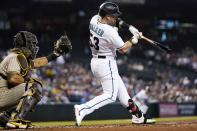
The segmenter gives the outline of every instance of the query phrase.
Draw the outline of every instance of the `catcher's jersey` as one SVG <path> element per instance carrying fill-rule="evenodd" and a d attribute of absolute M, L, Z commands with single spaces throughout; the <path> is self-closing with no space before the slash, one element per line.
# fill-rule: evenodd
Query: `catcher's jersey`
<path fill-rule="evenodd" d="M 13 71 L 20 73 L 20 71 L 21 69 L 17 59 L 17 55 L 19 54 L 14 53 L 10 53 L 9 55 L 5 57 L 5 58 L 0 64 L 0 73 L 1 73 L 6 76 L 8 72 Z"/>
<path fill-rule="evenodd" d="M 122 39 L 119 35 L 116 29 L 113 27 L 109 25 L 100 23 L 99 20 L 101 17 L 98 15 L 94 15 L 96 16 L 93 16 L 90 22 L 89 28 L 90 32 L 90 45 L 93 57 L 94 56 L 96 56 L 100 55 L 105 56 L 110 56 L 115 57 L 116 55 L 116 50 L 122 47 L 123 47 L 124 43 Z"/>

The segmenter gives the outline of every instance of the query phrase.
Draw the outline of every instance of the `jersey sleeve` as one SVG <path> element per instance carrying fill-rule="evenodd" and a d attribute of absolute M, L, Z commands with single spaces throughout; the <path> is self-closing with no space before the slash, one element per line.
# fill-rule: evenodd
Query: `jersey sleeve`
<path fill-rule="evenodd" d="M 8 60 L 7 72 L 13 71 L 16 72 L 20 73 L 21 68 L 20 67 L 17 57 L 11 57 L 9 61 Z"/>
<path fill-rule="evenodd" d="M 114 29 L 113 29 L 111 33 L 110 33 L 113 46 L 117 49 L 119 49 L 123 47 L 124 45 L 124 43 L 122 39 L 119 35 L 117 31 Z"/>

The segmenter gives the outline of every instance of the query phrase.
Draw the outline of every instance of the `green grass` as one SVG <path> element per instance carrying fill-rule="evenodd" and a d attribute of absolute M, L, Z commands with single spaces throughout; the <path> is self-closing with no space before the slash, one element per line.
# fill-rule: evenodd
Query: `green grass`
<path fill-rule="evenodd" d="M 84 121 L 83 120 L 82 125 L 88 126 L 97 125 L 102 125 L 119 124 L 130 124 L 131 122 L 131 120 L 129 119 L 122 119 L 120 120 L 93 120 L 89 121 L 91 120 Z M 43 127 L 48 126 L 72 126 L 76 123 L 73 121 L 62 121 L 56 122 L 56 121 L 54 122 L 33 122 L 34 125 L 37 126 Z M 197 116 L 192 116 L 194 117 L 178 117 L 162 118 L 156 118 L 157 123 L 167 122 L 171 122 L 186 121 L 197 120 Z"/>
<path fill-rule="evenodd" d="M 164 118 L 158 118 L 156 119 L 158 123 L 163 122 L 173 122 L 184 121 L 188 121 L 197 120 L 197 116 L 192 116 L 188 117 L 178 117 Z"/>

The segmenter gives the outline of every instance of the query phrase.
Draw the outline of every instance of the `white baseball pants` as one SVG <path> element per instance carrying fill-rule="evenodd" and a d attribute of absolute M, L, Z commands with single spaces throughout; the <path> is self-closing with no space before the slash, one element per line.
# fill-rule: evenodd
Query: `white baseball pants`
<path fill-rule="evenodd" d="M 91 69 L 93 73 L 94 76 L 99 80 L 100 80 L 103 90 L 103 94 L 100 95 L 94 98 L 86 103 L 82 104 L 79 106 L 80 110 L 80 114 L 84 116 L 89 114 L 93 112 L 93 111 L 110 103 L 115 102 L 117 97 L 122 105 L 125 108 L 129 106 L 128 103 L 129 98 L 130 100 L 130 96 L 129 96 L 126 88 L 120 76 L 119 76 L 116 60 L 108 58 L 104 59 L 98 58 L 92 58 L 91 63 Z"/>

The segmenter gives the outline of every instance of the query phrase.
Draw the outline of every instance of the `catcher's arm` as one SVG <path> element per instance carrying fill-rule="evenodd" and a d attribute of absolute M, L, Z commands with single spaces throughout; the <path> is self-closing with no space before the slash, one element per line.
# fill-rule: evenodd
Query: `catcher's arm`
<path fill-rule="evenodd" d="M 33 60 L 33 67 L 38 68 L 36 67 L 41 67 L 46 65 L 51 61 L 55 60 L 58 57 L 62 55 L 66 54 L 72 50 L 72 46 L 70 41 L 68 37 L 66 36 L 68 35 L 64 35 L 60 37 L 57 41 L 54 46 L 54 48 L 53 52 L 49 55 L 45 57 L 43 57 L 37 58 Z"/>
<path fill-rule="evenodd" d="M 49 63 L 47 59 L 47 57 L 39 57 L 41 58 L 37 58 L 33 60 L 33 67 L 37 68 L 40 67 L 47 65 Z"/>

